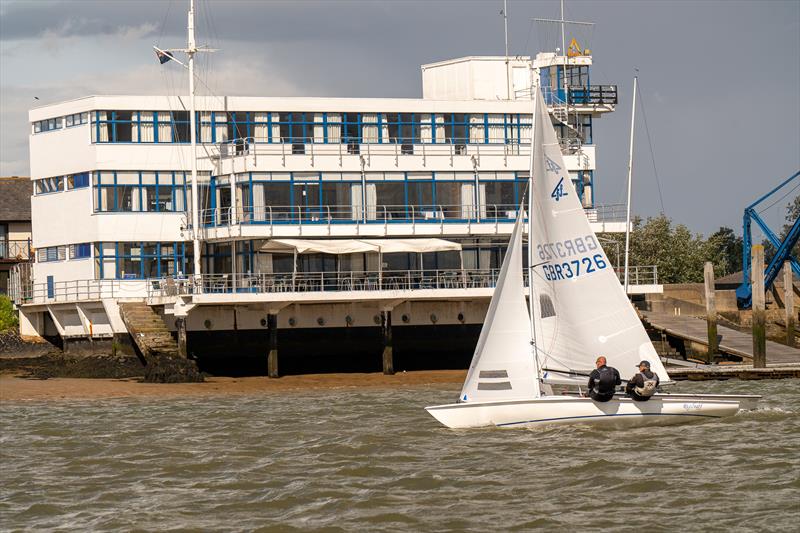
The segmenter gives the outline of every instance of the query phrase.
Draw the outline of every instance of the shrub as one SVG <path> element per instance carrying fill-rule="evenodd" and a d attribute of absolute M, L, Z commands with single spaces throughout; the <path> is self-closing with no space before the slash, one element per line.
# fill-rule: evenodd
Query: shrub
<path fill-rule="evenodd" d="M 3 332 L 17 326 L 18 322 L 17 316 L 10 299 L 4 295 L 0 295 L 0 332 Z"/>

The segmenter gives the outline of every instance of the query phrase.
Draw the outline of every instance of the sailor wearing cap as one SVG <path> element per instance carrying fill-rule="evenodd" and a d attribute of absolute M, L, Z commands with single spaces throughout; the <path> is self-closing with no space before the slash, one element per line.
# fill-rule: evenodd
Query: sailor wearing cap
<path fill-rule="evenodd" d="M 654 394 L 659 383 L 659 379 L 656 373 L 652 372 L 650 363 L 643 359 L 638 366 L 639 372 L 634 375 L 628 382 L 626 386 L 626 393 L 633 399 L 637 401 L 646 401 Z"/>

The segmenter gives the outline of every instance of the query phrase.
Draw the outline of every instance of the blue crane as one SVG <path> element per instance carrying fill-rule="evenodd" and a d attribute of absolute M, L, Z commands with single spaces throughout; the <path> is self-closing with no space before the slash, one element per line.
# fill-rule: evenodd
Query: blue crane
<path fill-rule="evenodd" d="M 751 273 L 751 224 L 753 220 L 761 229 L 768 240 L 777 250 L 774 256 L 765 269 L 765 290 L 769 288 L 776 278 L 784 262 L 789 258 L 794 273 L 800 277 L 800 265 L 795 257 L 791 257 L 791 252 L 800 237 L 800 218 L 796 219 L 788 233 L 782 241 L 776 235 L 766 224 L 756 211 L 756 206 L 763 202 L 800 176 L 800 171 L 798 171 L 768 193 L 745 208 L 743 218 L 743 282 L 736 290 L 737 302 L 740 308 L 747 308 L 751 307 L 752 289 L 750 281 Z"/>

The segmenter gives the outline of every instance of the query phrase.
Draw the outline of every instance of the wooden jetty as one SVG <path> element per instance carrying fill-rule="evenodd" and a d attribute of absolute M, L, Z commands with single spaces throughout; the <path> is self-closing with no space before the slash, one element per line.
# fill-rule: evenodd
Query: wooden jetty
<path fill-rule="evenodd" d="M 770 341 L 766 341 L 767 366 L 763 368 L 753 368 L 753 342 L 751 334 L 717 324 L 717 349 L 720 353 L 740 357 L 744 364 L 696 364 L 667 359 L 666 364 L 679 362 L 680 366 L 671 366 L 667 369 L 673 379 L 705 380 L 738 378 L 743 379 L 765 379 L 800 378 L 800 349 Z M 708 327 L 705 319 L 685 315 L 681 316 L 649 311 L 642 311 L 645 323 L 651 328 L 664 334 L 701 346 L 708 347 Z"/>

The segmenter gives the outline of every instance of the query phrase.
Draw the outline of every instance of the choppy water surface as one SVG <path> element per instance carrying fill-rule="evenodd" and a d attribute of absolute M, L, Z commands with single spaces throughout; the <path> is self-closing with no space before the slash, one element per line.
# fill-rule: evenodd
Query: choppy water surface
<path fill-rule="evenodd" d="M 344 390 L 238 397 L 5 403 L 0 409 L 0 529 L 125 530 L 205 529 L 210 530 L 484 531 L 545 529 L 684 530 L 793 530 L 800 521 L 800 383 L 796 381 L 731 382 L 687 383 L 676 388 L 698 392 L 759 393 L 767 395 L 758 411 L 695 425 L 616 430 L 578 428 L 454 431 L 440 427 L 421 407 L 450 401 L 457 395 L 457 386 L 403 390 Z"/>

